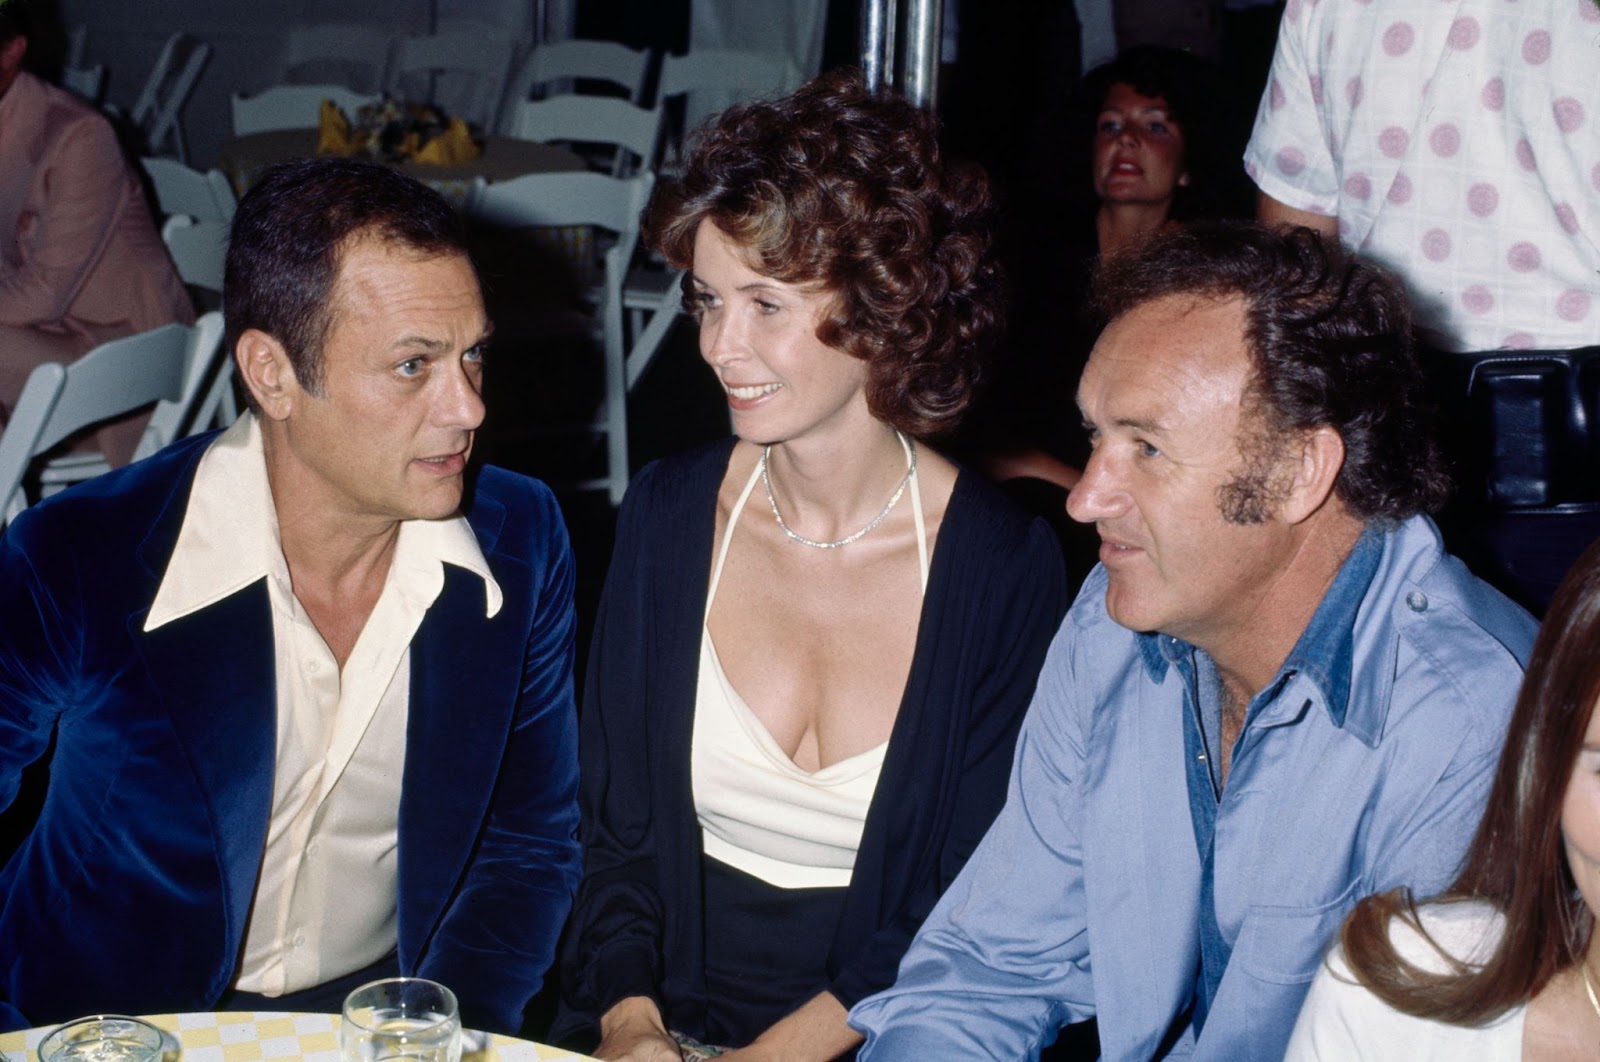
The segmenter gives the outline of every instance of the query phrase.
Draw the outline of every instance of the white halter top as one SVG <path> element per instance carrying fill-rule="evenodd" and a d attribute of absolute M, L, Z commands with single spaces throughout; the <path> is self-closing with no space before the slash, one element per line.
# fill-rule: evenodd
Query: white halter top
<path fill-rule="evenodd" d="M 780 888 L 848 886 L 866 817 L 887 748 L 885 743 L 811 773 L 796 766 L 728 680 L 716 652 L 707 623 L 732 535 L 760 473 L 759 464 L 742 490 L 727 522 L 710 578 L 701 644 L 691 755 L 692 790 L 705 854 Z M 916 526 L 922 590 L 926 592 L 929 570 L 925 524 L 917 476 L 913 470 L 909 485 Z"/>

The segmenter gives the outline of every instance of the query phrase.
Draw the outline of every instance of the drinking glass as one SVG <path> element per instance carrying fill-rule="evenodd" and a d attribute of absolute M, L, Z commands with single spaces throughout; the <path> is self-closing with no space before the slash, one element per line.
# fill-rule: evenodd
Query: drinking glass
<path fill-rule="evenodd" d="M 389 1060 L 408 1060 L 412 1062 L 461 1062 L 462 1036 L 457 1000 L 448 987 L 421 978 L 391 978 L 368 983 L 352 991 L 344 1002 L 340 1033 L 340 1045 L 343 1062 L 385 1062 Z"/>
<path fill-rule="evenodd" d="M 96 1015 L 77 1019 L 59 1026 L 40 1043 L 37 1052 L 40 1062 L 162 1062 L 164 1055 L 164 1038 L 160 1029 L 138 1018 L 118 1015 Z"/>

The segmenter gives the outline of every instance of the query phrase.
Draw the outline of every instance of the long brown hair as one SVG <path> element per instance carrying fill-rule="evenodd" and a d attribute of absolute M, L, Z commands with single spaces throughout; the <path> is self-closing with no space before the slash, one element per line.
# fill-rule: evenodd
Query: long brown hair
<path fill-rule="evenodd" d="M 1588 944 L 1595 918 L 1578 894 L 1564 855 L 1560 820 L 1566 791 L 1600 693 L 1600 543 L 1594 543 L 1565 576 L 1538 635 L 1516 705 L 1483 820 L 1468 851 L 1463 872 L 1438 900 L 1479 900 L 1492 904 L 1506 920 L 1498 946 L 1482 966 L 1461 964 L 1433 943 L 1449 964 L 1448 972 L 1435 975 L 1398 956 L 1389 936 L 1391 919 L 1404 919 L 1425 936 L 1414 901 L 1405 889 L 1363 899 L 1345 922 L 1341 938 L 1348 964 L 1359 981 L 1391 1006 L 1415 1016 L 1464 1025 L 1482 1024 L 1531 999 L 1561 970 L 1578 961 Z"/>

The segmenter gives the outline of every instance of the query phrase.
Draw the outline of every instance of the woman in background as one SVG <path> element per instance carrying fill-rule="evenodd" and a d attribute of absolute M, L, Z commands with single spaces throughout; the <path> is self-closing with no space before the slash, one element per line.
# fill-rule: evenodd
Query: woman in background
<path fill-rule="evenodd" d="M 1029 216 L 1011 219 L 1025 266 L 1019 271 L 1017 330 L 994 387 L 983 397 L 972 435 L 984 466 L 995 480 L 1037 479 L 1066 491 L 1075 485 L 1088 450 L 1072 406 L 1077 382 L 1101 326 L 1088 307 L 1089 279 L 1100 258 L 1157 231 L 1188 219 L 1248 215 L 1251 209 L 1239 150 L 1233 152 L 1231 180 L 1214 69 L 1194 55 L 1148 44 L 1130 48 L 1087 74 L 1063 122 L 1065 140 L 1058 166 L 1038 175 Z"/>
<path fill-rule="evenodd" d="M 591 651 L 582 724 L 586 869 L 569 929 L 557 1036 L 597 1030 L 600 1059 L 679 1059 L 680 1043 L 733 1046 L 730 1058 L 828 1059 L 852 1053 L 860 1038 L 844 1021 L 849 1005 L 890 983 L 914 931 L 980 839 L 1002 802 L 1016 731 L 1067 598 L 1053 536 L 924 443 L 956 423 L 999 325 L 1002 283 L 990 249 L 991 206 L 984 176 L 942 160 L 932 119 L 899 98 L 872 96 L 853 72 L 822 76 L 786 99 L 732 108 L 703 131 L 680 182 L 653 203 L 647 227 L 669 262 L 689 270 L 684 301 L 699 322 L 701 352 L 725 393 L 737 439 L 645 468 L 628 491 Z"/>
<path fill-rule="evenodd" d="M 1600 936 L 1593 932 L 1600 905 L 1600 658 L 1600 548 L 1598 542 L 1581 557 L 1559 588 L 1534 647 L 1484 816 L 1458 879 L 1443 895 L 1419 906 L 1403 891 L 1368 897 L 1350 913 L 1333 952 L 1313 983 L 1287 1053 L 1290 1059 L 1394 1058 L 1452 1060 L 1593 1059 L 1600 1039 Z"/>

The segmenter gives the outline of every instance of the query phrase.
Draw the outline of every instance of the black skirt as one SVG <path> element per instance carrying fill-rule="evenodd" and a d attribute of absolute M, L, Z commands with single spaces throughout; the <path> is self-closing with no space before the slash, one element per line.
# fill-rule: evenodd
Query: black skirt
<path fill-rule="evenodd" d="M 846 891 L 846 887 L 780 888 L 712 858 L 702 857 L 705 898 L 705 976 L 707 993 L 706 1028 L 679 1030 L 712 1045 L 744 1047 L 767 1028 L 824 990 L 830 981 L 826 961 L 837 929 Z"/>

